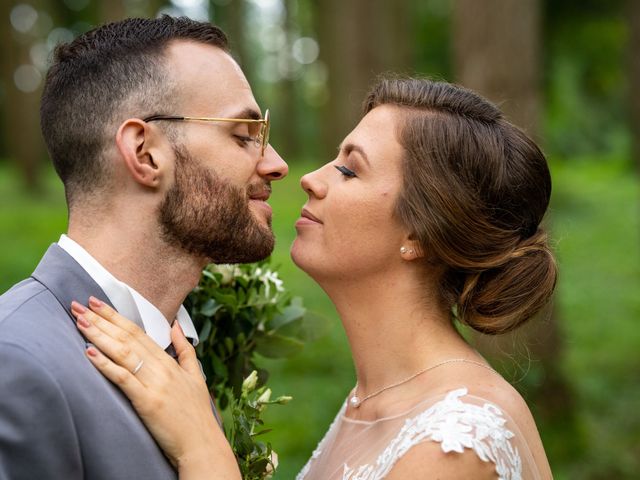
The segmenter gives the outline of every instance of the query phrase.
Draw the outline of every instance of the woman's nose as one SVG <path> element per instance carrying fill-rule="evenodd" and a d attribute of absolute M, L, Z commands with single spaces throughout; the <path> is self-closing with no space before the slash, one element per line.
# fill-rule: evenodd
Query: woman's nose
<path fill-rule="evenodd" d="M 326 196 L 327 190 L 327 185 L 322 176 L 322 172 L 324 167 L 317 170 L 308 173 L 302 176 L 300 183 L 303 190 L 311 197 L 322 198 Z"/>

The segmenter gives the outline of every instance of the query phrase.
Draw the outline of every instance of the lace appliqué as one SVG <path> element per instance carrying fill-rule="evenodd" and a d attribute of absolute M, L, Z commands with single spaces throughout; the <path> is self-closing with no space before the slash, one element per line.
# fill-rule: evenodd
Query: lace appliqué
<path fill-rule="evenodd" d="M 355 467 L 344 465 L 343 480 L 381 480 L 387 475 L 398 460 L 414 446 L 422 442 L 431 440 L 440 443 L 443 451 L 463 453 L 465 448 L 472 449 L 482 461 L 494 463 L 496 472 L 501 480 L 522 480 L 522 463 L 517 449 L 513 447 L 510 440 L 515 435 L 505 427 L 506 420 L 498 407 L 489 403 L 478 405 L 466 403 L 460 399 L 469 393 L 465 387 L 448 393 L 445 398 L 415 417 L 407 419 L 398 434 L 378 457 L 374 465 L 368 464 Z M 311 459 L 298 476 L 297 480 L 302 480 L 310 468 L 311 461 L 321 455 L 322 441 Z"/>
<path fill-rule="evenodd" d="M 506 420 L 500 409 L 489 403 L 480 406 L 462 402 L 461 398 L 468 393 L 466 387 L 450 392 L 445 398 L 417 416 L 407 420 L 398 434 L 378 458 L 375 465 L 363 465 L 354 469 L 345 465 L 343 480 L 375 480 L 384 478 L 395 464 L 410 448 L 423 441 L 428 440 L 439 442 L 443 451 L 447 453 L 453 451 L 461 453 L 467 448 L 473 449 L 481 460 L 494 462 L 500 480 L 521 480 L 522 465 L 518 452 L 508 441 L 515 435 L 505 427 Z"/>

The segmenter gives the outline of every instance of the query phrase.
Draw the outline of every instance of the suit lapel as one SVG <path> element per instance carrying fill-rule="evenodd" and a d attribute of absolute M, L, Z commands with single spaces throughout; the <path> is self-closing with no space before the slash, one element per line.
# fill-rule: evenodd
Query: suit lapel
<path fill-rule="evenodd" d="M 91 277 L 69 254 L 56 244 L 52 244 L 47 251 L 31 276 L 50 291 L 56 298 L 72 320 L 76 322 L 71 313 L 71 302 L 75 300 L 86 305 L 90 296 L 98 298 L 113 307 L 110 300 L 102 289 Z"/>

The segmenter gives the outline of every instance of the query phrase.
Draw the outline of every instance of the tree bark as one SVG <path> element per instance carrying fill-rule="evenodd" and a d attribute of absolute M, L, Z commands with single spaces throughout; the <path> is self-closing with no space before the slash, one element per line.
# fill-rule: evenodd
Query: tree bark
<path fill-rule="evenodd" d="M 532 135 L 536 137 L 541 113 L 540 77 L 541 53 L 541 5 L 539 0 L 455 0 L 453 16 L 453 44 L 454 70 L 457 80 L 497 103 L 509 119 Z"/>
<path fill-rule="evenodd" d="M 2 1 L 0 5 L 0 16 L 4 25 L 0 31 L 3 48 L 1 63 L 2 80 L 5 87 L 5 124 L 7 152 L 9 157 L 14 163 L 21 176 L 26 189 L 32 193 L 37 193 L 41 190 L 40 177 L 40 168 L 43 164 L 46 157 L 46 149 L 39 129 L 39 103 L 42 87 L 42 80 L 35 91 L 25 92 L 18 88 L 14 76 L 18 67 L 25 65 L 32 65 L 30 57 L 30 49 L 36 39 L 33 34 L 17 32 L 9 22 L 10 12 L 20 2 L 14 1 Z M 31 2 L 32 6 L 38 10 L 44 8 L 39 2 Z"/>
<path fill-rule="evenodd" d="M 640 2 L 633 0 L 627 0 L 627 17 L 629 31 L 628 56 L 629 85 L 630 99 L 630 128 L 632 136 L 632 155 L 637 170 L 640 174 L 640 53 Z"/>
<path fill-rule="evenodd" d="M 297 80 L 289 78 L 284 78 L 279 82 L 278 89 L 278 110 L 280 110 L 278 126 L 283 131 L 283 135 L 280 135 L 278 144 L 280 153 L 285 159 L 297 157 L 300 153 L 300 132 L 298 119 L 297 100 Z M 294 8 L 295 0 L 284 0 L 285 10 L 286 8 L 284 28 L 286 37 L 286 48 L 291 48 L 298 33 L 295 29 Z"/>
<path fill-rule="evenodd" d="M 126 9 L 124 0 L 102 0 L 99 5 L 99 12 L 98 12 L 100 24 L 112 22 L 124 19 L 126 16 Z"/>
<path fill-rule="evenodd" d="M 411 65 L 411 46 L 413 38 L 408 0 L 400 0 L 393 2 L 382 0 L 328 0 L 315 3 L 318 36 L 320 45 L 320 59 L 326 64 L 328 71 L 328 84 L 330 96 L 323 113 L 323 144 L 326 155 L 334 156 L 336 147 L 346 134 L 353 129 L 361 117 L 361 105 L 368 90 L 379 73 L 390 71 L 405 72 Z"/>
<path fill-rule="evenodd" d="M 458 82 L 476 91 L 499 105 L 509 120 L 522 128 L 535 138 L 538 134 L 541 116 L 541 91 L 540 82 L 541 60 L 541 5 L 539 0 L 456 0 L 453 15 L 453 44 L 454 70 Z M 515 384 L 531 404 L 538 420 L 556 430 L 558 425 L 562 425 L 568 437 L 575 433 L 573 389 L 561 370 L 563 345 L 563 338 L 556 309 L 547 313 L 547 319 L 534 319 L 514 333 L 495 338 L 476 334 L 474 339 L 479 350 L 503 371 L 512 369 L 515 360 L 517 372 L 529 372 L 522 382 Z M 554 445 L 555 451 L 575 447 L 575 437 L 570 442 Z M 514 348 L 521 351 L 514 354 Z"/>

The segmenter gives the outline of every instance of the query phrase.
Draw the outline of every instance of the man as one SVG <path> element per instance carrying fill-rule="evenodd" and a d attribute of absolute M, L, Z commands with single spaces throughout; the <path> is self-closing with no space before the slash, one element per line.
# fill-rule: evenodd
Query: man
<path fill-rule="evenodd" d="M 257 261 L 269 255 L 274 245 L 269 204 L 270 182 L 285 177 L 288 167 L 268 143 L 268 118 L 262 116 L 242 71 L 228 53 L 226 35 L 216 27 L 187 19 L 165 17 L 158 19 L 130 19 L 106 25 L 57 48 L 46 81 L 41 106 L 42 131 L 56 170 L 64 183 L 69 212 L 68 234 L 51 246 L 32 275 L 0 297 L 0 479 L 169 479 L 177 475 L 119 390 L 103 378 L 85 357 L 86 344 L 69 313 L 72 299 L 86 304 L 90 295 L 102 299 L 139 324 L 163 348 L 170 347 L 170 323 L 178 321 L 186 335 L 196 342 L 197 334 L 181 302 L 198 282 L 201 270 L 208 262 L 229 263 Z"/>

